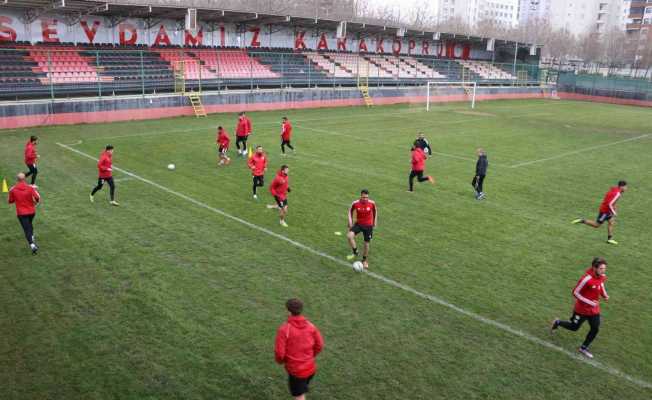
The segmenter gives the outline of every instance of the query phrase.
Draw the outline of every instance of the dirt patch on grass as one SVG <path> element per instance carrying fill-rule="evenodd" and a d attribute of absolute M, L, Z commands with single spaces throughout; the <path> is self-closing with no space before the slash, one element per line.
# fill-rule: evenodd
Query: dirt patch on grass
<path fill-rule="evenodd" d="M 454 111 L 459 114 L 470 115 L 478 116 L 491 117 L 495 117 L 496 115 L 494 114 L 482 112 L 472 111 Z"/>

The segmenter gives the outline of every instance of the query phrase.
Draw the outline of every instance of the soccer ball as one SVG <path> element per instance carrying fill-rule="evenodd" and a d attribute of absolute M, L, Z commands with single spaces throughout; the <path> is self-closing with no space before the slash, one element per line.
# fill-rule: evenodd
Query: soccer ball
<path fill-rule="evenodd" d="M 362 272 L 364 269 L 363 263 L 359 261 L 357 261 L 353 263 L 353 269 L 357 272 Z"/>
<path fill-rule="evenodd" d="M 168 164 L 167 168 L 169 168 L 167 169 L 171 171 L 175 170 L 176 166 L 175 168 L 175 164 Z"/>

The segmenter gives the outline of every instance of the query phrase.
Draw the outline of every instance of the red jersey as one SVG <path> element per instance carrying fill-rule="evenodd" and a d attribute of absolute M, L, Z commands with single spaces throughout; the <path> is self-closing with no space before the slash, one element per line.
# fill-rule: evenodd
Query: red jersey
<path fill-rule="evenodd" d="M 248 124 L 245 116 L 240 116 L 237 123 L 236 128 L 236 136 L 240 137 L 244 137 L 248 135 Z"/>
<path fill-rule="evenodd" d="M 248 161 L 248 165 L 252 172 L 253 176 L 263 176 L 265 172 L 267 165 L 267 159 L 265 153 L 254 153 L 252 157 Z"/>
<path fill-rule="evenodd" d="M 320 331 L 310 322 L 302 316 L 289 316 L 287 322 L 281 325 L 278 330 L 275 340 L 275 359 L 277 363 L 284 364 L 285 369 L 289 374 L 298 378 L 307 378 L 313 375 L 316 371 L 315 357 L 322 351 L 324 344 Z"/>
<path fill-rule="evenodd" d="M 575 287 L 572 293 L 576 300 L 574 310 L 577 314 L 588 316 L 596 315 L 600 314 L 600 297 L 608 297 L 605 286 L 604 284 L 607 278 L 605 275 L 599 276 L 596 275 L 593 268 L 588 268 L 578 282 Z"/>
<path fill-rule="evenodd" d="M 273 196 L 278 197 L 280 201 L 286 200 L 289 187 L 289 177 L 280 170 L 272 182 L 270 187 L 270 191 Z"/>
<path fill-rule="evenodd" d="M 291 121 L 286 121 L 282 123 L 282 128 L 281 137 L 283 141 L 289 141 L 291 140 L 292 130 L 292 126 L 290 122 Z"/>
<path fill-rule="evenodd" d="M 223 129 L 218 131 L 217 139 L 216 140 L 220 148 L 224 149 L 228 149 L 230 144 L 230 138 L 227 132 Z"/>
<path fill-rule="evenodd" d="M 412 168 L 413 171 L 423 171 L 425 168 L 425 164 L 426 156 L 422 148 L 416 147 L 412 152 L 412 156 L 411 160 Z"/>
<path fill-rule="evenodd" d="M 349 210 L 348 217 L 350 227 L 353 226 L 353 213 L 355 210 L 356 216 L 356 224 L 363 226 L 375 226 L 377 222 L 377 212 L 375 202 L 371 200 L 364 201 L 359 199 L 353 202 Z"/>
<path fill-rule="evenodd" d="M 18 216 L 35 214 L 35 206 L 40 200 L 40 196 L 37 190 L 32 186 L 23 181 L 18 183 L 11 188 L 9 192 L 8 201 L 9 204 L 16 203 L 16 213 Z"/>
<path fill-rule="evenodd" d="M 112 178 L 112 154 L 107 151 L 103 151 L 100 157 L 97 165 L 99 173 L 99 178 Z"/>
<path fill-rule="evenodd" d="M 616 186 L 610 189 L 605 195 L 603 199 L 599 209 L 600 213 L 607 213 L 616 214 L 616 203 L 620 196 L 622 192 L 621 193 L 620 187 Z"/>
<path fill-rule="evenodd" d="M 25 147 L 24 154 L 24 160 L 25 164 L 30 165 L 36 164 L 37 156 L 35 144 L 30 141 L 32 140 L 28 141 Z"/>

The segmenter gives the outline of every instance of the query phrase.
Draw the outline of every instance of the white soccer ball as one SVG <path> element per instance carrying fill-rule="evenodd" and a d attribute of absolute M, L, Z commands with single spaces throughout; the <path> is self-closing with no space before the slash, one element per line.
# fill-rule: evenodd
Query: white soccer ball
<path fill-rule="evenodd" d="M 175 170 L 176 166 L 175 168 L 175 164 L 168 164 L 167 168 L 169 168 L 167 169 L 171 171 Z"/>
<path fill-rule="evenodd" d="M 358 261 L 357 261 L 353 263 L 353 269 L 357 272 L 361 272 L 364 270 L 364 266 L 362 262 Z"/>

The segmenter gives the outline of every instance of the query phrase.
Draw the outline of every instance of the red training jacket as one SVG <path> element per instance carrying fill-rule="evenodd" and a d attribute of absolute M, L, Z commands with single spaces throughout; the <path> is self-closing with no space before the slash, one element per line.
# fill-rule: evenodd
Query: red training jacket
<path fill-rule="evenodd" d="M 218 135 L 216 140 L 219 146 L 222 148 L 228 149 L 230 144 L 230 138 L 227 132 L 223 129 L 218 131 Z"/>
<path fill-rule="evenodd" d="M 622 192 L 618 186 L 616 186 L 611 188 L 605 195 L 599 209 L 600 213 L 607 213 L 616 214 L 616 202 L 620 197 Z"/>
<path fill-rule="evenodd" d="M 411 160 L 412 168 L 413 171 L 423 171 L 425 168 L 425 164 L 426 156 L 422 148 L 416 147 L 412 152 L 412 156 Z"/>
<path fill-rule="evenodd" d="M 282 123 L 282 128 L 281 137 L 283 141 L 290 141 L 292 133 L 292 126 L 289 120 Z"/>
<path fill-rule="evenodd" d="M 99 173 L 99 178 L 108 178 L 112 177 L 112 154 L 107 151 L 103 151 L 100 157 L 97 165 Z"/>
<path fill-rule="evenodd" d="M 252 172 L 253 176 L 263 176 L 265 172 L 267 165 L 267 159 L 264 153 L 258 154 L 260 153 L 254 153 L 248 161 L 248 165 Z"/>
<path fill-rule="evenodd" d="M 281 325 L 278 330 L 275 341 L 275 359 L 277 363 L 284 364 L 285 369 L 289 374 L 298 378 L 307 378 L 313 375 L 316 371 L 315 357 L 322 351 L 324 344 L 320 331 L 310 322 L 302 316 L 289 316 L 287 322 Z"/>
<path fill-rule="evenodd" d="M 240 116 L 237 123 L 236 128 L 236 136 L 240 137 L 244 137 L 248 135 L 248 130 L 246 118 L 244 116 Z"/>
<path fill-rule="evenodd" d="M 289 187 L 289 177 L 280 170 L 272 182 L 270 187 L 270 191 L 272 195 L 278 197 L 281 201 L 286 199 Z"/>
<path fill-rule="evenodd" d="M 25 147 L 24 154 L 24 160 L 25 164 L 30 165 L 32 165 L 36 163 L 37 158 L 37 154 L 35 146 L 31 141 L 28 141 Z"/>
<path fill-rule="evenodd" d="M 16 214 L 19 216 L 36 214 L 35 206 L 40 200 L 40 195 L 36 189 L 32 186 L 23 181 L 18 183 L 11 188 L 9 192 L 8 201 L 9 204 L 16 203 Z"/>
<path fill-rule="evenodd" d="M 573 290 L 573 295 L 576 299 L 574 309 L 577 314 L 588 316 L 596 315 L 600 314 L 600 297 L 608 297 L 604 283 L 608 277 L 604 276 L 597 276 L 591 267 L 586 270 L 584 275 L 580 279 Z"/>
<path fill-rule="evenodd" d="M 356 224 L 363 226 L 375 226 L 377 222 L 377 212 L 375 202 L 371 200 L 364 201 L 359 199 L 353 202 L 349 210 L 348 216 L 349 226 L 353 226 L 353 212 L 356 211 Z"/>

